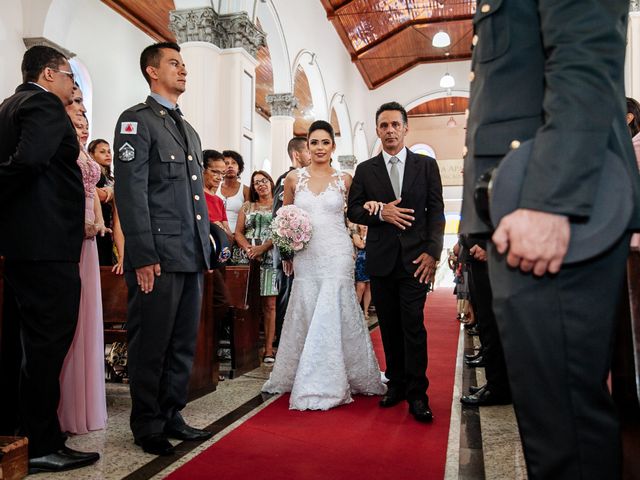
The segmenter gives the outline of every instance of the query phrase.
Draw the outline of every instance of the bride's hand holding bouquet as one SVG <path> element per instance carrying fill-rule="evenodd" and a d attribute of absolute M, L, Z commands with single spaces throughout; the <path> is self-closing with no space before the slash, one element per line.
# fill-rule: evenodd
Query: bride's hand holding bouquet
<path fill-rule="evenodd" d="M 283 268 L 284 272 L 288 277 L 293 271 L 293 267 L 292 262 L 294 254 L 303 250 L 311 239 L 312 229 L 310 218 L 307 212 L 293 205 L 287 205 L 282 207 L 276 212 L 276 216 L 271 225 L 271 231 L 273 244 L 277 247 L 283 260 Z"/>

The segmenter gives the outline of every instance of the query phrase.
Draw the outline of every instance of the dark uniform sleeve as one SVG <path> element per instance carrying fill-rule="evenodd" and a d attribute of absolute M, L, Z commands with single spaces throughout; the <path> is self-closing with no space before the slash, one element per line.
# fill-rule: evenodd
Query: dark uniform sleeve
<path fill-rule="evenodd" d="M 626 25 L 624 20 L 628 7 L 628 2 L 617 0 L 584 3 L 573 0 L 539 0 L 538 5 L 543 44 L 547 55 L 545 66 L 545 88 L 543 106 L 545 117 L 544 125 L 537 132 L 533 151 L 521 197 L 520 207 L 577 217 L 588 217 L 590 214 L 615 113 L 620 111 L 618 87 L 624 66 Z"/>
<path fill-rule="evenodd" d="M 160 263 L 160 259 L 156 251 L 152 233 L 148 199 L 150 136 L 147 128 L 134 107 L 121 115 L 116 126 L 114 144 L 115 172 L 115 195 L 117 199 L 119 217 L 126 242 L 125 256 L 128 264 L 134 269 L 148 265 Z M 123 123 L 133 122 L 137 124 L 136 133 L 121 133 Z"/>

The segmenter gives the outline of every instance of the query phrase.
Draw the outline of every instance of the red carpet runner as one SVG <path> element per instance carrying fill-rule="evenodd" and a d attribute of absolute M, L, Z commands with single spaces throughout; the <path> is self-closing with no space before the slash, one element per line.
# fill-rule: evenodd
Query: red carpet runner
<path fill-rule="evenodd" d="M 455 319 L 455 298 L 450 289 L 440 289 L 429 295 L 425 311 L 425 320 L 428 330 L 429 363 L 428 367 L 430 404 L 435 416 L 433 424 L 419 424 L 408 412 L 406 402 L 386 410 L 377 406 L 379 397 L 356 396 L 353 403 L 324 412 L 313 411 L 301 412 L 288 410 L 289 395 L 284 395 L 172 474 L 168 478 L 172 480 L 191 480 L 221 478 L 228 480 L 264 479 L 323 480 L 385 479 L 420 480 L 442 479 L 444 475 L 455 369 L 459 324 Z M 384 362 L 379 330 L 375 329 L 371 334 L 382 368 Z"/>

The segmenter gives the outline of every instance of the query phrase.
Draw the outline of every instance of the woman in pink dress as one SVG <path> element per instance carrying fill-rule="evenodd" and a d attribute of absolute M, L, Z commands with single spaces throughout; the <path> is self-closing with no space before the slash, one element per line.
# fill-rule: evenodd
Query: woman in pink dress
<path fill-rule="evenodd" d="M 58 410 L 59 421 L 62 431 L 78 434 L 105 428 L 107 419 L 106 404 L 104 360 L 103 321 L 98 253 L 95 239 L 96 235 L 103 235 L 109 231 L 104 224 L 99 200 L 96 194 L 96 185 L 100 176 L 100 167 L 86 152 L 85 147 L 88 136 L 88 123 L 85 116 L 72 118 L 81 148 L 77 162 L 82 172 L 85 194 L 85 239 L 82 246 L 80 262 L 81 293 L 78 323 L 73 342 L 66 357 L 60 378 L 61 398 Z"/>

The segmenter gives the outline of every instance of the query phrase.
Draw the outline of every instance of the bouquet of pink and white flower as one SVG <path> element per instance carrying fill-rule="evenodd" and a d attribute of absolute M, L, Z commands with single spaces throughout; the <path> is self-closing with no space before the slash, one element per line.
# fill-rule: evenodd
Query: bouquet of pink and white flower
<path fill-rule="evenodd" d="M 291 260 L 296 252 L 303 250 L 311 239 L 312 230 L 311 221 L 308 213 L 294 205 L 286 205 L 277 210 L 276 215 L 271 224 L 271 234 L 273 243 L 278 249 L 281 255 L 284 260 Z"/>

